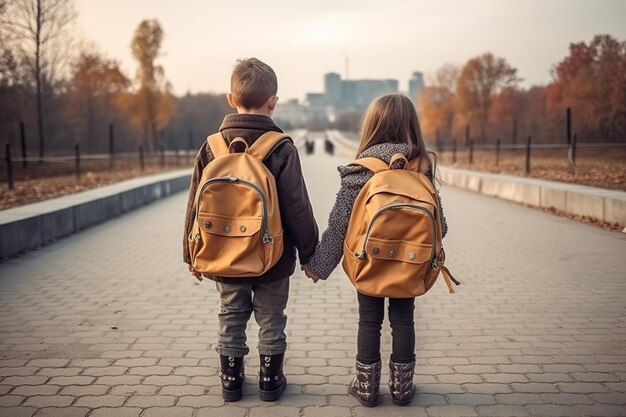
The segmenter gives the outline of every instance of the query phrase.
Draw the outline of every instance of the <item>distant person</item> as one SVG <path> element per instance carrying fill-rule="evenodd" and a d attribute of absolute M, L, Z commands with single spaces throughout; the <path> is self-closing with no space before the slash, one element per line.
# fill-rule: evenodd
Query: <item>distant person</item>
<path fill-rule="evenodd" d="M 284 355 L 287 347 L 285 329 L 287 318 L 284 312 L 289 298 L 289 278 L 294 273 L 297 249 L 301 265 L 307 263 L 318 242 L 318 230 L 302 173 L 298 152 L 292 141 L 283 137 L 280 142 L 272 145 L 262 163 L 274 177 L 282 228 L 282 253 L 276 263 L 259 276 L 254 276 L 252 263 L 249 270 L 241 270 L 241 275 L 217 276 L 195 270 L 190 250 L 203 236 L 193 231 L 197 216 L 205 216 L 196 206 L 207 186 L 206 177 L 202 185 L 203 172 L 210 163 L 227 160 L 220 155 L 215 159 L 211 146 L 223 147 L 228 155 L 242 151 L 242 145 L 246 152 L 268 145 L 265 138 L 278 135 L 267 132 L 283 133 L 271 117 L 277 102 L 277 76 L 272 68 L 254 57 L 237 61 L 232 73 L 230 92 L 227 96 L 229 105 L 238 113 L 226 115 L 220 127 L 217 142 L 204 143 L 196 158 L 188 197 L 183 244 L 183 258 L 192 274 L 201 282 L 204 277 L 214 280 L 220 296 L 219 329 L 216 349 L 220 356 L 220 373 L 224 400 L 229 402 L 241 400 L 244 377 L 244 357 L 250 352 L 246 342 L 246 325 L 253 311 L 259 328 L 258 349 L 260 357 L 259 390 L 261 400 L 272 401 L 279 399 L 286 386 L 286 379 L 283 372 Z M 254 238 L 254 231 L 264 227 L 265 217 L 256 223 L 254 219 L 238 224 L 217 216 L 214 221 L 206 220 L 200 225 L 208 238 L 213 233 Z M 212 208 L 202 210 L 223 210 L 225 205 L 234 204 L 229 197 L 216 195 L 223 199 Z M 279 245 L 279 236 L 263 236 L 263 244 Z M 205 252 L 222 253 L 225 247 L 206 247 Z M 241 184 L 244 193 L 245 178 L 240 181 L 235 178 L 232 182 Z M 215 187 L 213 193 L 219 194 L 223 188 Z M 237 207 L 242 211 L 249 210 L 249 207 Z M 228 184 L 228 176 L 220 182 Z M 251 189 L 260 187 L 248 184 Z M 261 205 L 265 209 L 265 201 Z"/>
<path fill-rule="evenodd" d="M 416 170 L 425 174 L 433 185 L 435 180 L 434 160 L 427 153 L 415 108 L 407 96 L 396 94 L 382 96 L 372 102 L 365 113 L 360 130 L 360 143 L 356 159 L 371 157 L 384 161 L 383 166 L 388 168 L 393 155 L 398 162 L 415 163 Z M 342 259 L 345 238 L 355 201 L 364 185 L 373 177 L 374 172 L 360 165 L 339 166 L 341 185 L 334 206 L 329 216 L 328 227 L 309 262 L 302 267 L 309 278 L 316 282 L 327 278 Z M 355 397 L 365 406 L 377 406 L 381 371 L 380 339 L 384 312 L 385 298 L 367 295 L 357 292 L 359 311 L 356 364 L 356 376 L 349 385 L 348 392 Z M 389 297 L 389 319 L 392 330 L 392 351 L 389 363 L 390 376 L 389 385 L 393 402 L 399 405 L 407 405 L 417 391 L 413 381 L 415 365 L 414 297 L 408 294 L 403 297 Z M 447 225 L 442 211 L 439 211 L 443 237 L 447 231 Z M 397 256 L 393 250 L 386 249 L 390 258 Z M 372 254 L 385 250 L 374 247 Z M 408 251 L 408 259 L 413 259 L 414 254 Z M 383 271 L 379 280 L 386 280 Z M 440 203 L 438 195 L 435 200 Z"/>

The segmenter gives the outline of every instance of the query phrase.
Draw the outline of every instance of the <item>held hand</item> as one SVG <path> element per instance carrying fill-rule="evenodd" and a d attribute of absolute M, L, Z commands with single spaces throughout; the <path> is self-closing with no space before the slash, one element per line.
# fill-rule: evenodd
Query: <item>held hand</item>
<path fill-rule="evenodd" d="M 199 281 L 202 282 L 203 280 L 202 274 L 196 271 L 195 271 L 191 264 L 188 265 L 190 273 Z"/>
<path fill-rule="evenodd" d="M 320 278 L 316 276 L 313 272 L 308 269 L 307 265 L 303 265 L 301 268 L 305 273 L 306 276 L 314 282 L 312 283 L 317 283 L 320 279 Z"/>

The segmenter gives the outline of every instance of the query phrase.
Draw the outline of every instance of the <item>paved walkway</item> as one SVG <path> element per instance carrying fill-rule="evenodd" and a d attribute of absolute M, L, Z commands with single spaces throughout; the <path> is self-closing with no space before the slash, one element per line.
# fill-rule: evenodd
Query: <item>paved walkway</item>
<path fill-rule="evenodd" d="M 181 226 L 186 195 L 180 194 L 1 264 L 0 272 L 0 416 L 128 417 L 178 416 L 286 416 L 321 417 L 350 416 L 626 416 L 626 236 L 514 204 L 454 189 L 443 189 L 443 200 L 451 231 L 445 241 L 450 268 L 463 283 L 456 295 L 448 295 L 442 282 L 416 303 L 418 395 L 409 407 L 394 407 L 385 384 L 387 372 L 383 373 L 382 402 L 378 409 L 365 409 L 345 393 L 353 371 L 357 317 L 355 293 L 339 269 L 327 281 L 314 285 L 298 272 L 293 278 L 288 314 L 287 392 L 278 403 L 262 403 L 256 394 L 257 355 L 250 355 L 247 363 L 248 377 L 243 401 L 225 405 L 221 398 L 214 345 L 217 323 L 218 298 L 211 282 L 197 284 L 186 272 L 180 260 Z M 335 165 L 344 159 L 319 155 L 323 146 L 319 142 L 316 157 L 301 156 L 320 225 L 324 225 L 337 188 Z M 390 334 L 387 325 L 383 335 L 383 357 L 389 356 Z M 254 348 L 258 326 L 249 324 L 249 344 Z"/>

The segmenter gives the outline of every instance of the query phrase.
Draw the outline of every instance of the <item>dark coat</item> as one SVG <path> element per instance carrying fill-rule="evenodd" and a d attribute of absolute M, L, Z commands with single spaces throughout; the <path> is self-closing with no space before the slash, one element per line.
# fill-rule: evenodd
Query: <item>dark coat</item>
<path fill-rule="evenodd" d="M 292 142 L 281 144 L 264 162 L 276 181 L 282 224 L 284 231 L 284 245 L 283 254 L 277 264 L 260 277 L 248 278 L 217 277 L 211 276 L 207 277 L 222 282 L 268 282 L 289 277 L 295 271 L 296 252 L 297 248 L 300 264 L 307 264 L 318 242 L 319 234 L 303 176 L 297 149 Z M 283 132 L 269 116 L 246 114 L 231 114 L 226 116 L 219 130 L 228 141 L 241 136 L 251 145 L 264 133 L 268 131 Z M 206 141 L 198 152 L 191 181 L 185 219 L 185 227 L 183 239 L 183 262 L 191 263 L 187 240 L 193 224 L 195 209 L 195 195 L 203 170 L 214 157 Z"/>

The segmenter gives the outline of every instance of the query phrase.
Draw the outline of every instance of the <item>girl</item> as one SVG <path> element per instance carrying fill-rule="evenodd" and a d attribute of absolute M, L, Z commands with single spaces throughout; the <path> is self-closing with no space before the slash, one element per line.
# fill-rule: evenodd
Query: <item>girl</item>
<path fill-rule="evenodd" d="M 394 153 L 401 153 L 409 160 L 417 160 L 423 172 L 434 182 L 434 163 L 427 153 L 415 108 L 407 96 L 396 94 L 389 94 L 381 97 L 372 102 L 365 113 L 360 130 L 360 143 L 357 158 L 376 157 L 388 163 Z M 308 264 L 302 267 L 308 277 L 315 281 L 327 278 L 341 260 L 343 243 L 355 199 L 366 182 L 373 176 L 373 172 L 361 166 L 349 165 L 339 167 L 341 186 L 334 206 L 329 217 L 329 225 Z M 377 406 L 381 368 L 380 341 L 385 299 L 357 293 L 359 308 L 356 366 L 356 376 L 349 385 L 348 392 L 359 400 L 363 406 Z M 389 319 L 392 330 L 392 353 L 389 361 L 390 375 L 388 384 L 394 404 L 407 405 L 417 391 L 413 381 L 415 362 L 414 298 L 389 298 Z M 447 232 L 447 224 L 440 210 L 444 237 Z"/>

